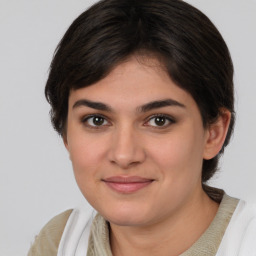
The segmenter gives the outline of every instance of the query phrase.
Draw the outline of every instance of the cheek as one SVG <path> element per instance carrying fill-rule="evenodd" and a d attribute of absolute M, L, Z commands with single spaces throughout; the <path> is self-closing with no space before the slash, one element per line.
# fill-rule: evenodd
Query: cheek
<path fill-rule="evenodd" d="M 72 161 L 74 165 L 79 166 L 87 166 L 93 165 L 101 158 L 104 153 L 106 144 L 106 141 L 102 138 L 97 137 L 97 134 L 92 136 L 84 135 L 82 136 L 78 134 L 73 134 L 69 142 L 69 150 L 71 161 Z"/>
<path fill-rule="evenodd" d="M 90 198 L 94 198 L 92 199 L 95 200 L 95 196 L 97 196 L 95 189 L 95 180 L 96 182 L 100 179 L 97 177 L 99 166 L 96 164 L 100 162 L 99 153 L 96 153 L 95 150 L 98 149 L 97 145 L 92 143 L 93 144 L 84 143 L 84 141 L 80 139 L 79 141 L 72 141 L 70 149 L 70 158 L 72 162 L 73 170 L 76 181 L 79 188 L 82 193 L 86 199 L 90 202 Z"/>
<path fill-rule="evenodd" d="M 99 175 L 97 171 L 103 163 L 103 159 L 106 151 L 105 148 L 106 143 L 102 143 L 102 141 L 89 136 L 83 137 L 79 136 L 75 137 L 73 136 L 69 143 L 69 148 L 70 158 L 72 162 L 74 174 L 78 184 L 81 189 L 81 186 L 90 185 L 92 180 L 100 177 L 96 176 Z"/>
<path fill-rule="evenodd" d="M 201 173 L 202 161 L 203 161 L 202 154 L 202 142 L 197 139 L 196 136 L 188 136 L 181 132 L 180 134 L 175 134 L 175 136 L 170 136 L 168 139 L 155 141 L 155 145 L 149 146 L 150 150 L 150 156 L 157 164 L 164 173 L 162 174 L 167 175 L 169 174 L 181 176 L 185 175 L 188 176 L 191 174 Z"/>

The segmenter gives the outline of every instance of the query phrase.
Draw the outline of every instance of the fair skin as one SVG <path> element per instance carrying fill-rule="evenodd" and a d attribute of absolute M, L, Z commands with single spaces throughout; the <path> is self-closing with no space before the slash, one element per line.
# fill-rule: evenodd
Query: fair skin
<path fill-rule="evenodd" d="M 226 109 L 215 123 L 205 128 L 202 123 L 202 119 L 196 103 L 190 94 L 180 88 L 170 79 L 157 60 L 153 59 L 148 59 L 148 65 L 140 63 L 134 56 L 120 64 L 105 78 L 90 86 L 70 92 L 67 125 L 67 130 L 64 141 L 72 162 L 77 183 L 84 196 L 99 213 L 110 222 L 110 236 L 111 248 L 114 256 L 142 255 L 151 255 L 176 256 L 188 249 L 202 234 L 207 228 L 213 219 L 218 209 L 218 204 L 212 201 L 202 189 L 201 180 L 202 160 L 214 157 L 220 150 L 224 141 L 230 120 L 230 114 Z"/>

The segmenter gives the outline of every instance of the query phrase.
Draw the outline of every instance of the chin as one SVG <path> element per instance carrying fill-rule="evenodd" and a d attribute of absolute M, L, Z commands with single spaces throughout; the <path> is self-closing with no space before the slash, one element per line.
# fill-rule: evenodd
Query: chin
<path fill-rule="evenodd" d="M 143 226 L 144 223 L 144 219 L 142 219 L 135 217 L 135 218 L 132 216 L 109 216 L 109 218 L 106 218 L 110 223 L 115 225 L 122 226 Z"/>
<path fill-rule="evenodd" d="M 122 226 L 142 226 L 146 224 L 150 218 L 142 209 L 138 208 L 136 209 L 135 207 L 128 209 L 124 207 L 123 208 L 119 208 L 114 211 L 112 210 L 111 212 L 107 211 L 103 212 L 99 212 L 102 216 L 112 224 Z"/>

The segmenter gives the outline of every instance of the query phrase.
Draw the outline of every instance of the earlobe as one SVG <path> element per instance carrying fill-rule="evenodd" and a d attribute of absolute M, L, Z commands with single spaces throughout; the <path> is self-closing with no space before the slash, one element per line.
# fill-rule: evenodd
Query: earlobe
<path fill-rule="evenodd" d="M 222 109 L 218 118 L 213 124 L 210 124 L 207 130 L 207 135 L 205 148 L 203 157 L 206 161 L 207 160 L 211 159 L 217 155 L 221 149 L 224 143 L 228 130 L 230 122 L 231 116 L 231 115 L 230 111 L 226 109 Z"/>

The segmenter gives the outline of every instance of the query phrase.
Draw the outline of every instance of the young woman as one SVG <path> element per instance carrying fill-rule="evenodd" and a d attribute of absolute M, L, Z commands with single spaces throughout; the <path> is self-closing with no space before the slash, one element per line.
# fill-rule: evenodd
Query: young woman
<path fill-rule="evenodd" d="M 228 143 L 234 126 L 233 66 L 227 46 L 218 31 L 207 17 L 195 8 L 179 0 L 103 0 L 93 6 L 77 18 L 70 27 L 59 44 L 52 62 L 45 92 L 52 109 L 51 114 L 53 126 L 62 137 L 71 159 L 77 183 L 84 196 L 96 211 L 92 213 L 77 209 L 71 210 L 61 214 L 49 222 L 42 230 L 31 248 L 29 255 L 89 255 L 105 256 L 148 255 L 174 256 L 205 255 L 256 255 L 256 248 L 253 241 L 256 234 L 256 212 L 254 208 L 237 199 L 230 197 L 220 190 L 205 185 L 216 171 L 219 157 Z"/>

